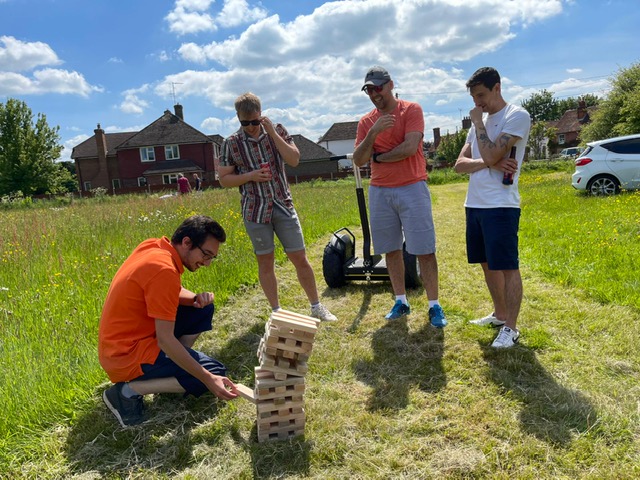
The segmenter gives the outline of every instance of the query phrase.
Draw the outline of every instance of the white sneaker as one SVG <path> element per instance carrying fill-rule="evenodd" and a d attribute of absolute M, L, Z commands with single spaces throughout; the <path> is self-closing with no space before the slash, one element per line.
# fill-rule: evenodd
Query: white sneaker
<path fill-rule="evenodd" d="M 491 314 L 484 317 L 478 319 L 472 320 L 469 323 L 474 325 L 485 326 L 489 325 L 494 326 L 501 326 L 505 324 L 505 322 L 496 318 L 495 313 L 491 313 Z"/>
<path fill-rule="evenodd" d="M 337 317 L 330 312 L 321 302 L 317 305 L 311 307 L 311 316 L 322 321 L 329 322 L 337 320 Z"/>
<path fill-rule="evenodd" d="M 518 330 L 512 329 L 506 326 L 503 326 L 494 340 L 491 346 L 494 348 L 508 348 L 512 347 L 516 344 L 518 340 L 520 335 Z"/>

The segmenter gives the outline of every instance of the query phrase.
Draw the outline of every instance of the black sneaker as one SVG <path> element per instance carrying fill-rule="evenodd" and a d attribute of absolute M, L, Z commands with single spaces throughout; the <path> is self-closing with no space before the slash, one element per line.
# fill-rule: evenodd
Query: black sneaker
<path fill-rule="evenodd" d="M 144 413 L 144 404 L 142 395 L 131 398 L 127 398 L 121 392 L 125 383 L 119 382 L 103 392 L 103 400 L 108 408 L 114 415 L 122 427 L 133 426 L 141 423 L 145 420 Z"/>

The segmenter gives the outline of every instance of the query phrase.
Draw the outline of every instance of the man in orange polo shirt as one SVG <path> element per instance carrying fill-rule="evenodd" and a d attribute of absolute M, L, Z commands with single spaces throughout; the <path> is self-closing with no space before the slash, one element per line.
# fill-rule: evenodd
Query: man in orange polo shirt
<path fill-rule="evenodd" d="M 391 321 L 411 313 L 406 296 L 403 251 L 403 242 L 406 242 L 407 252 L 418 257 L 421 276 L 429 302 L 429 318 L 432 326 L 441 328 L 448 323 L 438 300 L 438 270 L 435 252 L 435 231 L 432 217 L 430 193 L 426 181 L 427 177 L 426 164 L 422 149 L 424 122 L 422 108 L 416 103 L 397 99 L 393 92 L 394 84 L 387 70 L 377 65 L 367 72 L 362 90 L 368 95 L 375 108 L 359 120 L 353 160 L 356 165 L 361 166 L 371 161 L 371 178 L 369 190 L 369 203 L 372 239 L 376 253 L 385 254 L 387 268 L 396 298 L 393 306 L 386 318 Z"/>
<path fill-rule="evenodd" d="M 100 320 L 98 345 L 99 361 L 114 385 L 103 392 L 103 400 L 123 427 L 139 424 L 144 420 L 143 395 L 157 393 L 180 393 L 198 396 L 210 391 L 219 398 L 229 400 L 237 396 L 236 386 L 226 377 L 226 366 L 191 347 L 202 332 L 212 330 L 213 304 L 214 295 L 210 292 L 194 293 L 181 286 L 181 276 L 185 268 L 192 272 L 203 266 L 208 266 L 217 255 L 220 244 L 226 240 L 226 233 L 219 224 L 207 216 L 196 215 L 186 219 L 178 228 L 171 238 L 149 239 L 141 243 L 125 261 L 116 274 L 109 289 Z"/>

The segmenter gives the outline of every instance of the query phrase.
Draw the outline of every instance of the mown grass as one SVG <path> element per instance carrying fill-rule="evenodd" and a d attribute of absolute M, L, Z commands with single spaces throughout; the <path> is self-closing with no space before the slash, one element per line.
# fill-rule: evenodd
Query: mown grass
<path fill-rule="evenodd" d="M 233 378 L 251 386 L 256 347 L 269 311 L 256 282 L 254 261 L 238 216 L 238 192 L 226 190 L 180 199 L 131 198 L 125 203 L 85 203 L 62 209 L 3 213 L 0 241 L 0 288 L 0 329 L 2 370 L 0 476 L 52 478 L 174 478 L 468 478 L 633 478 L 638 476 L 639 441 L 638 384 L 640 370 L 637 341 L 640 326 L 634 261 L 623 253 L 637 251 L 640 229 L 637 193 L 604 199 L 585 197 L 572 190 L 567 172 L 545 175 L 530 171 L 521 177 L 523 204 L 521 251 L 525 293 L 521 322 L 523 345 L 509 352 L 494 352 L 488 346 L 495 332 L 468 326 L 467 321 L 491 308 L 480 271 L 467 265 L 464 254 L 463 183 L 432 187 L 439 248 L 441 299 L 451 323 L 444 331 L 434 330 L 426 322 L 427 301 L 419 291 L 409 293 L 413 311 L 406 321 L 388 324 L 383 318 L 392 301 L 389 285 L 357 283 L 336 291 L 323 288 L 320 270 L 321 252 L 331 230 L 358 224 L 352 183 L 343 181 L 295 185 L 294 192 L 324 300 L 341 319 L 336 324 L 324 325 L 316 342 L 307 377 L 307 435 L 291 442 L 255 443 L 255 410 L 246 402 L 219 403 L 206 396 L 196 400 L 157 396 L 149 401 L 152 423 L 136 429 L 120 430 L 99 400 L 106 378 L 98 367 L 95 350 L 97 321 L 108 283 L 122 260 L 139 241 L 153 235 L 170 234 L 182 217 L 196 211 L 216 216 L 231 234 L 218 265 L 184 277 L 189 287 L 215 290 L 219 308 L 214 329 L 198 346 L 225 361 Z M 283 306 L 305 313 L 306 301 L 287 262 L 278 268 Z"/>

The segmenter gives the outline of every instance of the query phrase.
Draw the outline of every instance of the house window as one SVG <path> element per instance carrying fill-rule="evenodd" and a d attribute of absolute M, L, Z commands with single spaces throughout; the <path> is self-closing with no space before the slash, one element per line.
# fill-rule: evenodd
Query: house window
<path fill-rule="evenodd" d="M 178 174 L 164 174 L 163 177 L 163 184 L 167 185 L 170 184 L 176 184 L 177 182 Z"/>
<path fill-rule="evenodd" d="M 558 139 L 558 143 L 561 145 L 565 144 L 565 135 L 563 134 L 559 134 Z"/>
<path fill-rule="evenodd" d="M 121 188 L 120 179 L 112 179 L 112 188 L 115 189 L 119 189 Z"/>
<path fill-rule="evenodd" d="M 166 160 L 174 160 L 179 159 L 179 152 L 178 145 L 169 145 L 165 146 L 165 156 Z"/>
<path fill-rule="evenodd" d="M 139 187 L 145 186 L 147 185 L 147 181 L 146 177 L 138 177 L 137 182 Z"/>
<path fill-rule="evenodd" d="M 92 188 L 91 183 L 90 181 L 86 181 L 85 183 L 84 181 L 84 190 L 86 191 L 90 191 Z"/>
<path fill-rule="evenodd" d="M 152 147 L 141 147 L 140 150 L 140 154 L 141 162 L 154 162 L 155 160 L 155 155 L 154 148 Z"/>

